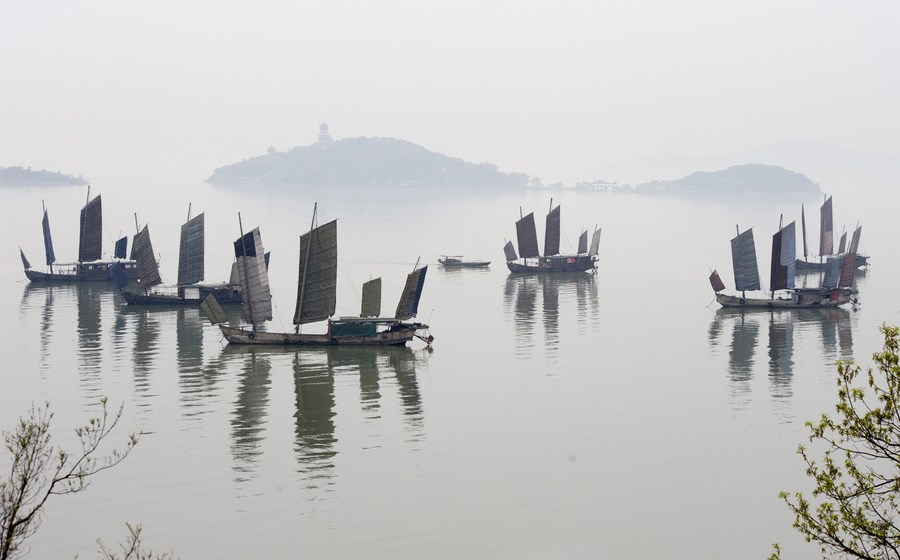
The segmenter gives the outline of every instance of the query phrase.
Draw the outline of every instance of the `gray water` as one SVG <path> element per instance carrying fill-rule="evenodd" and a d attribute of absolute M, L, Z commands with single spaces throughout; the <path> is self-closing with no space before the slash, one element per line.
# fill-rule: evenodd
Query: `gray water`
<path fill-rule="evenodd" d="M 0 249 L 0 308 L 9 320 L 0 350 L 7 360 L 0 400 L 0 426 L 9 429 L 34 401 L 52 403 L 55 443 L 72 450 L 76 442 L 70 430 L 98 412 L 96 402 L 104 395 L 125 414 L 110 443 L 122 444 L 130 431 L 144 433 L 127 461 L 98 477 L 86 493 L 50 500 L 42 528 L 31 540 L 32 558 L 94 557 L 97 536 L 112 545 L 125 537 L 124 521 L 143 524 L 145 541 L 158 551 L 173 550 L 182 558 L 764 558 L 778 541 L 791 558 L 815 558 L 816 549 L 794 532 L 778 491 L 809 488 L 795 447 L 807 438 L 803 423 L 834 407 L 835 360 L 855 357 L 865 365 L 881 345 L 878 324 L 900 321 L 896 240 L 890 212 L 898 196 L 835 196 L 835 224 L 864 223 L 862 250 L 872 256 L 870 270 L 858 278 L 861 308 L 798 313 L 724 313 L 715 306 L 707 278 L 713 266 L 731 283 L 729 243 L 736 227 L 754 227 L 765 284 L 771 239 L 781 214 L 799 220 L 800 202 L 817 209 L 821 201 L 710 200 L 569 192 L 505 192 L 344 189 L 315 191 L 285 188 L 258 195 L 197 184 L 138 193 L 125 187 L 102 190 L 107 246 L 134 229 L 134 214 L 149 227 L 165 281 L 176 279 L 178 231 L 191 202 L 193 215 L 206 211 L 207 281 L 224 280 L 231 266 L 231 241 L 239 236 L 238 211 L 245 230 L 258 225 L 272 258 L 270 272 L 276 317 L 273 328 L 289 328 L 296 291 L 298 236 L 308 229 L 314 201 L 319 203 L 319 222 L 339 218 L 339 314 L 358 314 L 360 286 L 371 277 L 383 277 L 384 312 L 389 315 L 417 258 L 429 267 L 418 319 L 431 324 L 432 350 L 419 341 L 400 349 L 249 350 L 226 346 L 197 309 L 129 309 L 110 286 L 32 286 L 24 279 L 16 247 L 21 246 L 33 263 L 42 261 L 41 199 L 47 203 L 59 260 L 74 258 L 83 189 L 4 189 L 0 194 L 6 226 Z M 540 226 L 551 199 L 562 205 L 563 247 L 574 246 L 582 229 L 604 228 L 597 274 L 515 278 L 506 271 L 501 252 L 521 211 L 535 211 Z M 435 260 L 443 253 L 493 260 L 488 270 L 442 270 Z"/>

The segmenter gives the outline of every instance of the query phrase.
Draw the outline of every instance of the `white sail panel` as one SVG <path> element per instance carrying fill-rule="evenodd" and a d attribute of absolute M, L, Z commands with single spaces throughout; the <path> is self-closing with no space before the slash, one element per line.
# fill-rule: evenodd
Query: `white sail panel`
<path fill-rule="evenodd" d="M 204 312 L 212 325 L 221 324 L 228 324 L 228 318 L 221 306 L 211 293 L 201 304 L 201 308 Z"/>
<path fill-rule="evenodd" d="M 422 292 L 427 271 L 427 265 L 409 274 L 395 313 L 395 318 L 399 320 L 406 320 L 416 316 L 419 302 Z"/>
<path fill-rule="evenodd" d="M 735 282 L 737 291 L 756 290 L 760 290 L 760 285 L 759 276 L 754 242 L 751 228 L 740 234 L 731 240 L 731 244 Z"/>
<path fill-rule="evenodd" d="M 360 317 L 378 317 L 381 312 L 381 305 L 382 283 L 381 278 L 377 278 L 368 281 L 363 284 L 362 291 L 362 297 Z"/>
<path fill-rule="evenodd" d="M 261 236 L 257 227 L 234 242 L 235 253 L 243 303 L 243 315 L 245 320 L 251 324 L 256 325 L 272 319 L 272 313 L 271 296 Z"/>
<path fill-rule="evenodd" d="M 298 290 L 297 301 L 293 323 L 298 324 L 324 320 L 333 315 L 336 307 L 337 261 L 337 221 L 333 220 L 301 236 L 300 243 L 300 262 L 298 274 Z"/>
<path fill-rule="evenodd" d="M 205 234 L 204 213 L 201 213 L 181 226 L 178 272 L 178 285 L 194 284 L 203 280 L 205 273 L 204 267 L 205 257 Z"/>

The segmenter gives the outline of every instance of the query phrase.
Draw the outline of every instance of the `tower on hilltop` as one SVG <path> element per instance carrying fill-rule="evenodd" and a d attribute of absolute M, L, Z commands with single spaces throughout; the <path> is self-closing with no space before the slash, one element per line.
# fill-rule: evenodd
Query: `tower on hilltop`
<path fill-rule="evenodd" d="M 319 127 L 318 142 L 320 144 L 327 145 L 333 142 L 333 138 L 329 135 L 328 126 L 326 123 L 322 123 Z"/>

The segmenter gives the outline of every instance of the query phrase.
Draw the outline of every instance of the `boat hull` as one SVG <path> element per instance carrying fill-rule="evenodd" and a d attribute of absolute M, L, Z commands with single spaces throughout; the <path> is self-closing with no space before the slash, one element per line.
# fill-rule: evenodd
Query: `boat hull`
<path fill-rule="evenodd" d="M 231 344 L 297 346 L 333 346 L 337 345 L 360 346 L 400 346 L 404 345 L 415 337 L 418 330 L 428 329 L 427 325 L 420 323 L 395 323 L 386 330 L 381 331 L 372 336 L 335 336 L 328 334 L 282 333 L 255 331 L 220 324 L 219 326 L 225 339 Z"/>
<path fill-rule="evenodd" d="M 513 261 L 508 261 L 507 265 L 511 273 L 554 273 L 581 272 L 592 271 L 596 269 L 596 261 L 595 257 L 587 255 L 558 255 L 560 256 L 539 257 L 534 264 L 527 261 L 524 263 Z"/>
<path fill-rule="evenodd" d="M 847 289 L 800 289 L 790 292 L 791 298 L 780 297 L 772 298 L 748 298 L 717 293 L 716 298 L 717 302 L 724 307 L 733 308 L 754 308 L 787 309 L 829 308 L 857 302 L 852 292 Z"/>
<path fill-rule="evenodd" d="M 43 272 L 25 268 L 26 277 L 32 282 L 73 282 L 96 281 L 111 281 L 110 270 L 116 262 L 122 262 L 125 271 L 126 277 L 130 279 L 138 279 L 138 273 L 137 266 L 135 261 L 110 261 L 106 262 L 78 263 L 72 265 L 62 265 L 58 272 Z"/>
<path fill-rule="evenodd" d="M 826 261 L 821 262 L 809 261 L 801 259 L 796 259 L 795 266 L 797 271 L 803 272 L 812 271 L 825 271 L 826 267 Z M 868 266 L 868 255 L 859 255 L 857 254 L 855 258 L 855 267 L 864 267 Z"/>
<path fill-rule="evenodd" d="M 176 293 L 157 293 L 151 292 L 147 293 L 133 292 L 123 289 L 122 294 L 127 304 L 132 305 L 189 305 L 198 306 L 211 294 L 219 304 L 242 304 L 241 292 L 227 285 L 210 286 L 206 285 L 194 286 L 194 293 L 189 293 L 191 289 L 186 290 L 185 287 L 179 287 Z"/>
<path fill-rule="evenodd" d="M 441 265 L 446 268 L 484 268 L 490 266 L 490 261 L 480 261 L 458 262 L 450 262 L 440 261 Z"/>

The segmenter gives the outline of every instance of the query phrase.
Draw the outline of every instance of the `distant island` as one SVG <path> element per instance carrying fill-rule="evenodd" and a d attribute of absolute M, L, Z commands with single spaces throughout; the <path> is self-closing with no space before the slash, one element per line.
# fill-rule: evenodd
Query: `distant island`
<path fill-rule="evenodd" d="M 86 185 L 87 181 L 80 175 L 76 177 L 56 172 L 52 172 L 44 170 L 32 170 L 29 166 L 28 168 L 18 167 L 0 167 L 0 186 L 69 186 L 67 185 L 79 186 Z"/>
<path fill-rule="evenodd" d="M 657 193 L 702 195 L 751 193 L 758 194 L 788 194 L 803 195 L 821 192 L 820 186 L 804 175 L 775 165 L 748 164 L 733 166 L 721 171 L 709 172 L 696 172 L 679 179 L 668 181 L 653 181 L 635 186 L 635 191 L 639 193 Z"/>
<path fill-rule="evenodd" d="M 421 146 L 399 139 L 362 137 L 333 140 L 329 134 L 327 124 L 320 125 L 318 141 L 311 146 L 299 146 L 283 152 L 270 148 L 266 154 L 218 168 L 205 182 L 218 186 L 260 185 L 418 187 L 454 186 L 477 187 L 527 187 L 530 177 L 522 173 L 502 173 L 495 165 L 488 163 L 476 164 L 430 151 Z"/>

